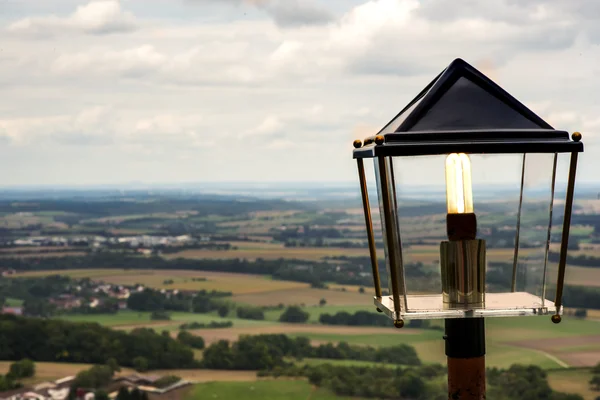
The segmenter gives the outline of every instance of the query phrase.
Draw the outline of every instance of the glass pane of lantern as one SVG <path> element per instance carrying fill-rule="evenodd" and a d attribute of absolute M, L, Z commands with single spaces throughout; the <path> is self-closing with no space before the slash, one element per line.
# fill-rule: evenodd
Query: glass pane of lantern
<path fill-rule="evenodd" d="M 440 261 L 440 242 L 446 239 L 446 199 L 444 165 L 446 156 L 433 156 L 431 157 L 398 157 L 393 159 L 394 172 L 400 232 L 402 240 L 402 252 L 406 286 L 408 295 L 441 294 Z M 409 303 L 409 312 L 411 307 Z"/>
<path fill-rule="evenodd" d="M 480 262 L 486 292 L 484 304 L 445 303 L 442 294 L 442 277 L 448 270 L 440 255 L 440 244 L 447 241 L 446 220 L 447 216 L 445 162 L 447 156 L 415 157 L 395 157 L 393 163 L 400 233 L 402 240 L 402 251 L 407 293 L 407 309 L 403 310 L 403 318 L 434 318 L 460 316 L 489 316 L 535 314 L 543 311 L 541 296 L 543 292 L 545 251 L 548 232 L 550 202 L 552 193 L 551 181 L 554 155 L 530 155 L 525 170 L 525 179 L 516 274 L 517 293 L 512 293 L 513 272 L 518 214 L 520 201 L 523 155 L 470 155 L 473 200 L 478 230 L 476 239 L 484 239 L 486 243 L 486 262 Z M 469 315 L 470 310 L 477 310 Z"/>
<path fill-rule="evenodd" d="M 519 243 L 515 281 L 515 291 L 520 292 L 525 292 L 537 295 L 544 303 L 545 288 L 547 273 L 546 266 L 547 245 L 549 238 L 550 212 L 553 205 L 553 191 L 552 172 L 554 168 L 554 154 L 526 154 L 522 209 L 520 223 Z"/>

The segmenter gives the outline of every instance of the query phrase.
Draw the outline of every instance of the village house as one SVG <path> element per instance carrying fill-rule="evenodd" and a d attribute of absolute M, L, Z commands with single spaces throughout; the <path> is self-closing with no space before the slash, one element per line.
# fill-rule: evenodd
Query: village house
<path fill-rule="evenodd" d="M 69 309 L 76 308 L 81 306 L 82 302 L 81 298 L 75 296 L 70 294 L 60 294 L 57 298 L 53 298 L 49 299 L 49 302 L 54 305 L 58 308 L 63 309 Z"/>
<path fill-rule="evenodd" d="M 17 316 L 23 315 L 23 307 L 17 306 L 3 306 L 2 309 L 2 314 L 19 315 Z"/>

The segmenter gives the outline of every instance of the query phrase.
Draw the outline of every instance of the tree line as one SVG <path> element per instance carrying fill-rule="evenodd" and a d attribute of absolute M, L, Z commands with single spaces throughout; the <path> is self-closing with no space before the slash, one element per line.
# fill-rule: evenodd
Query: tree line
<path fill-rule="evenodd" d="M 368 367 L 350 366 L 339 366 L 326 363 L 314 366 L 307 365 L 301 366 L 293 365 L 260 371 L 258 376 L 287 377 L 306 377 L 312 385 L 329 389 L 337 395 L 364 398 L 387 399 L 436 400 L 446 400 L 448 396 L 447 391 L 442 384 L 435 384 L 436 378 L 441 378 L 445 373 L 445 367 L 439 365 L 429 365 L 407 368 L 393 368 L 377 366 Z"/>
<path fill-rule="evenodd" d="M 342 341 L 336 345 L 330 343 L 317 346 L 312 346 L 309 339 L 304 337 L 291 338 L 282 334 L 264 334 L 260 335 L 242 335 L 237 342 L 231 343 L 226 340 L 220 340 L 206 348 L 203 355 L 202 366 L 209 369 L 240 370 L 266 370 L 287 365 L 284 358 L 289 357 L 297 359 L 310 358 L 322 358 L 326 359 L 371 361 L 402 365 L 420 365 L 420 361 L 414 348 L 405 344 L 389 347 L 376 348 L 368 346 L 354 346 Z"/>
<path fill-rule="evenodd" d="M 596 257 L 583 254 L 575 256 L 571 255 L 567 253 L 567 265 L 574 265 L 583 267 L 596 268 L 600 268 L 600 257 Z M 549 252 L 548 257 L 549 261 L 554 262 L 558 262 L 560 257 L 560 253 L 556 252 Z"/>
<path fill-rule="evenodd" d="M 372 312 L 362 311 L 358 311 L 352 314 L 346 311 L 342 311 L 334 314 L 329 314 L 325 313 L 320 315 L 319 320 L 320 324 L 331 325 L 362 326 L 388 326 L 392 325 L 390 318 L 384 315 Z"/>
<path fill-rule="evenodd" d="M 138 328 L 129 332 L 117 331 L 104 327 L 97 323 L 76 323 L 58 320 L 20 317 L 9 315 L 0 315 L 0 360 L 20 360 L 26 358 L 37 361 L 84 363 L 102 364 L 112 357 L 122 366 L 135 367 L 146 367 L 150 369 L 169 369 L 198 367 L 198 362 L 194 360 L 194 353 L 188 346 L 167 336 L 157 334 L 154 330 L 146 328 Z"/>
<path fill-rule="evenodd" d="M 336 271 L 336 266 L 331 263 L 288 259 L 269 260 L 257 259 L 253 261 L 238 259 L 209 260 L 180 258 L 172 259 L 167 259 L 157 256 L 145 257 L 137 255 L 108 252 L 95 252 L 80 256 L 51 257 L 4 258 L 0 259 L 0 268 L 13 269 L 20 271 L 68 270 L 77 269 L 123 269 L 127 270 L 146 269 L 212 271 L 269 275 L 275 279 L 296 281 L 308 283 L 330 282 L 368 286 L 372 285 L 372 276 L 360 276 L 361 272 L 370 271 L 369 263 L 365 263 L 357 261 L 345 264 L 341 271 Z M 300 265 L 313 267 L 307 270 L 296 267 Z M 385 266 L 382 262 L 381 269 L 385 275 Z"/>
<path fill-rule="evenodd" d="M 396 369 L 376 366 L 368 367 L 340 366 L 328 364 L 314 365 L 289 365 L 259 372 L 258 376 L 285 377 L 305 377 L 315 386 L 327 388 L 337 395 L 367 398 L 385 399 L 442 400 L 448 399 L 447 385 L 444 377 L 447 368 L 438 364 L 433 364 Z M 487 377 L 487 398 L 497 400 L 584 400 L 580 395 L 557 392 L 550 388 L 545 371 L 536 366 L 514 365 L 507 369 L 488 369 L 486 373 Z"/>

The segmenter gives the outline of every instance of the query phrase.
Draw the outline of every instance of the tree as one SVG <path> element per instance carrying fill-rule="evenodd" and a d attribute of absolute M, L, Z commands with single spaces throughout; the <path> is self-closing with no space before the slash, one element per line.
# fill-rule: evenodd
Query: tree
<path fill-rule="evenodd" d="M 406 375 L 400 377 L 397 382 L 398 390 L 402 397 L 402 398 L 406 398 L 415 399 L 421 397 L 425 391 L 426 386 L 424 381 L 414 372 L 409 370 L 404 374 Z"/>
<path fill-rule="evenodd" d="M 218 309 L 218 314 L 219 316 L 224 318 L 225 317 L 229 314 L 229 306 L 226 304 L 222 304 Z"/>
<path fill-rule="evenodd" d="M 139 388 L 135 387 L 130 393 L 130 400 L 143 400 L 143 393 L 145 392 L 140 391 Z"/>
<path fill-rule="evenodd" d="M 359 289 L 359 293 L 361 293 L 361 294 L 365 293 L 365 288 L 361 286 Z"/>
<path fill-rule="evenodd" d="M 151 320 L 170 320 L 171 318 L 169 313 L 165 311 L 161 310 L 154 310 L 156 311 L 152 311 L 151 316 L 150 315 Z"/>
<path fill-rule="evenodd" d="M 326 305 L 327 302 L 325 298 L 321 298 L 319 302 L 319 304 L 321 307 L 325 305 Z"/>
<path fill-rule="evenodd" d="M 129 390 L 125 386 L 121 386 L 123 387 L 120 387 L 116 398 L 118 400 L 131 400 L 131 398 Z"/>
<path fill-rule="evenodd" d="M 121 369 L 116 359 L 114 358 L 110 358 L 109 360 L 108 358 L 106 365 L 114 372 L 120 372 L 121 370 Z"/>
<path fill-rule="evenodd" d="M 209 369 L 234 369 L 234 356 L 227 340 L 221 340 L 209 346 L 204 352 L 202 362 L 203 367 Z"/>
<path fill-rule="evenodd" d="M 592 373 L 595 374 L 600 374 L 600 363 L 599 363 L 595 365 L 591 370 Z"/>
<path fill-rule="evenodd" d="M 170 337 L 164 337 L 149 328 L 136 328 L 129 332 L 119 331 L 104 327 L 97 323 L 76 323 L 55 319 L 26 318 L 9 315 L 0 315 L 0 359 L 9 360 L 18 360 L 28 357 L 35 361 L 106 364 L 108 359 L 114 358 L 120 366 L 133 367 L 133 359 L 140 355 L 148 360 L 150 369 L 168 369 L 191 368 L 198 366 L 191 348 Z"/>
<path fill-rule="evenodd" d="M 310 316 L 308 312 L 303 311 L 300 307 L 296 306 L 289 306 L 281 315 L 279 319 L 280 322 L 299 323 L 304 323 L 308 320 Z"/>
<path fill-rule="evenodd" d="M 107 392 L 103 390 L 99 390 L 95 392 L 95 400 L 109 400 L 109 396 Z"/>
<path fill-rule="evenodd" d="M 12 390 L 21 387 L 21 384 L 20 384 L 12 379 L 11 379 L 9 375 L 0 375 L 0 392 Z"/>
<path fill-rule="evenodd" d="M 139 372 L 143 372 L 148 371 L 149 367 L 148 359 L 144 357 L 140 356 L 133 358 L 133 366 L 135 370 Z"/>
<path fill-rule="evenodd" d="M 9 375 L 12 379 L 16 379 L 16 380 L 24 378 L 33 377 L 35 374 L 35 366 L 34 362 L 28 359 L 22 359 L 22 360 L 11 364 L 9 370 Z"/>
<path fill-rule="evenodd" d="M 592 388 L 592 390 L 596 391 L 600 391 L 600 375 L 594 375 L 590 381 L 589 382 Z"/>
<path fill-rule="evenodd" d="M 181 342 L 193 348 L 200 349 L 204 349 L 205 345 L 204 339 L 200 336 L 195 335 L 187 331 L 183 330 L 178 333 L 177 339 Z"/>
<path fill-rule="evenodd" d="M 264 320 L 265 316 L 263 310 L 257 307 L 245 306 L 238 306 L 236 312 L 237 318 L 256 320 Z"/>
<path fill-rule="evenodd" d="M 79 388 L 92 389 L 98 389 L 107 386 L 112 380 L 114 372 L 109 366 L 103 365 L 96 365 L 87 370 L 82 371 L 77 374 L 73 382 L 71 387 L 75 389 Z"/>
<path fill-rule="evenodd" d="M 136 292 L 131 294 L 127 300 L 127 307 L 132 310 L 139 311 L 149 311 L 160 310 L 164 309 L 165 301 L 166 297 L 161 293 L 151 289 L 147 288 L 140 292 Z"/>

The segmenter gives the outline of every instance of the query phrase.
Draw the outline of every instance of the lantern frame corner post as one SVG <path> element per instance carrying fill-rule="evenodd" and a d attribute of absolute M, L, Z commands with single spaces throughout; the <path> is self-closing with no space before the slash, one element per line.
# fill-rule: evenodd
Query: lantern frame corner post
<path fill-rule="evenodd" d="M 565 202 L 564 213 L 559 261 L 555 300 L 555 313 L 552 317 L 552 322 L 557 323 L 561 322 L 562 304 L 562 300 L 568 248 L 574 193 L 576 174 L 578 159 L 578 152 L 572 152 L 570 156 L 570 162 L 567 189 Z M 574 132 L 573 137 L 577 141 L 581 140 L 581 134 Z"/>
<path fill-rule="evenodd" d="M 374 234 L 368 191 L 364 166 L 364 162 L 362 158 L 357 158 L 357 166 L 361 190 L 361 194 L 363 206 L 363 210 L 365 218 L 365 222 L 372 270 L 374 283 L 375 295 L 378 300 L 382 299 L 381 281 L 379 271 L 376 249 L 376 244 Z"/>
<path fill-rule="evenodd" d="M 394 326 L 400 328 L 404 326 L 402 311 L 407 311 L 408 307 L 406 295 L 405 276 L 402 255 L 402 246 L 397 215 L 397 206 L 395 188 L 391 161 L 391 157 L 377 156 L 376 163 L 380 203 L 380 208 L 384 238 L 384 245 L 387 249 L 386 254 L 386 261 L 388 268 L 389 280 L 394 311 L 391 316 L 394 320 Z"/>

